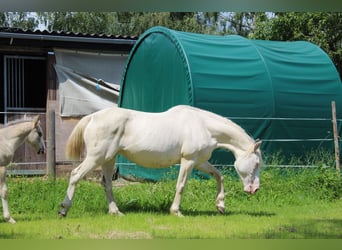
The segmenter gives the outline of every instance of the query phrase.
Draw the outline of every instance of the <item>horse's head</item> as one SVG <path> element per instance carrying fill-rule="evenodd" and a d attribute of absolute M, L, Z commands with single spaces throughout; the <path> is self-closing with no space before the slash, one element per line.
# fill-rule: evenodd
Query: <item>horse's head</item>
<path fill-rule="evenodd" d="M 43 131 L 40 125 L 40 118 L 41 117 L 37 116 L 32 120 L 33 125 L 32 129 L 27 138 L 27 142 L 36 150 L 38 154 L 42 153 L 43 154 L 45 153 L 45 149 L 46 149 L 44 140 L 43 135 Z"/>
<path fill-rule="evenodd" d="M 256 193 L 258 191 L 260 182 L 259 177 L 260 167 L 262 163 L 262 158 L 260 149 L 261 141 L 257 141 L 245 154 L 238 158 L 236 160 L 234 164 L 235 168 L 239 175 L 243 183 L 245 192 L 252 194 Z"/>

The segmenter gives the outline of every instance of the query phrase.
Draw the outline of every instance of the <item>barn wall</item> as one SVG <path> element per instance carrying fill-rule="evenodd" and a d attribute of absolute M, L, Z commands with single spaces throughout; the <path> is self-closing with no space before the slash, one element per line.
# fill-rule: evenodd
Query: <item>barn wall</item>
<path fill-rule="evenodd" d="M 69 162 L 65 157 L 65 144 L 74 126 L 76 125 L 80 118 L 61 118 L 58 107 L 59 87 L 57 80 L 56 72 L 54 67 L 56 60 L 53 50 L 54 46 L 60 48 L 81 49 L 92 51 L 97 51 L 101 50 L 104 54 L 110 52 L 120 54 L 127 54 L 134 43 L 135 38 L 127 40 L 126 44 L 124 40 L 117 44 L 108 44 L 110 43 L 101 44 L 101 38 L 98 43 L 87 43 L 71 42 L 66 38 L 66 42 L 51 41 L 35 39 L 33 34 L 31 39 L 23 40 L 15 38 L 10 46 L 10 38 L 1 38 L 0 41 L 0 91 L 0 128 L 3 126 L 4 118 L 3 112 L 4 108 L 3 102 L 4 98 L 3 67 L 3 55 L 19 55 L 42 56 L 46 58 L 46 67 L 41 71 L 47 74 L 44 82 L 46 91 L 46 112 L 51 110 L 55 111 L 55 116 L 56 146 L 55 150 L 56 154 L 57 174 L 59 169 L 63 169 L 67 168 L 68 173 L 72 167 Z M 34 165 L 26 167 L 30 168 L 46 170 L 46 155 L 37 156 L 36 153 L 31 150 L 28 145 L 23 145 L 16 154 L 14 160 L 16 162 L 21 162 L 38 161 L 43 163 L 38 166 Z M 42 127 L 44 131 L 46 140 L 48 129 L 45 125 L 48 124 L 45 111 L 42 111 Z M 116 72 L 123 70 L 117 67 L 113 70 Z M 32 100 L 35 98 L 33 93 Z"/>

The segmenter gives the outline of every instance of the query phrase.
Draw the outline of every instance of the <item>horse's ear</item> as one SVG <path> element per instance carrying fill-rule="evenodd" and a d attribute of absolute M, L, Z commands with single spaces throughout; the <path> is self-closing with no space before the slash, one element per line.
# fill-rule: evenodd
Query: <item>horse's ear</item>
<path fill-rule="evenodd" d="M 36 127 L 40 119 L 40 116 L 38 115 L 34 117 L 33 122 L 34 127 Z"/>
<path fill-rule="evenodd" d="M 256 152 L 260 147 L 262 143 L 262 141 L 258 139 L 257 139 L 254 145 L 254 152 Z"/>

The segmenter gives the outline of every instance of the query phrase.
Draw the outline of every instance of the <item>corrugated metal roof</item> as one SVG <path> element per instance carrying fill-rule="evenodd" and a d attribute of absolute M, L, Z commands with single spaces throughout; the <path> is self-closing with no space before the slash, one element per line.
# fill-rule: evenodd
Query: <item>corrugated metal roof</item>
<path fill-rule="evenodd" d="M 9 46 L 37 48 L 41 49 L 43 48 L 47 49 L 56 47 L 59 48 L 85 49 L 125 51 L 129 51 L 138 39 L 134 36 L 118 35 L 96 34 L 78 33 L 59 31 L 35 30 L 16 28 L 0 27 L 0 45 L 5 45 Z"/>
<path fill-rule="evenodd" d="M 76 33 L 72 32 L 61 31 L 57 31 L 39 30 L 40 29 L 35 30 L 18 28 L 4 27 L 0 27 L 0 32 L 4 33 L 5 32 L 9 33 L 24 34 L 42 35 L 53 36 L 77 37 L 91 38 L 112 39 L 122 39 L 133 40 L 137 40 L 138 37 L 134 36 L 124 35 L 101 34 Z"/>

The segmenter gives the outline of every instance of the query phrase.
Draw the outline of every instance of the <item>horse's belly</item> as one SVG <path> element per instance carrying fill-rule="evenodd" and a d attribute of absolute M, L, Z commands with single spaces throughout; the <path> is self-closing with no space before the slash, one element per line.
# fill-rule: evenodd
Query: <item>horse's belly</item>
<path fill-rule="evenodd" d="M 124 151 L 119 153 L 124 156 L 129 160 L 136 163 L 137 164 L 146 167 L 158 168 L 170 166 L 174 164 L 176 164 L 180 162 L 180 154 L 177 152 L 162 152 L 164 153 L 153 151 L 147 151 L 131 152 Z"/>

